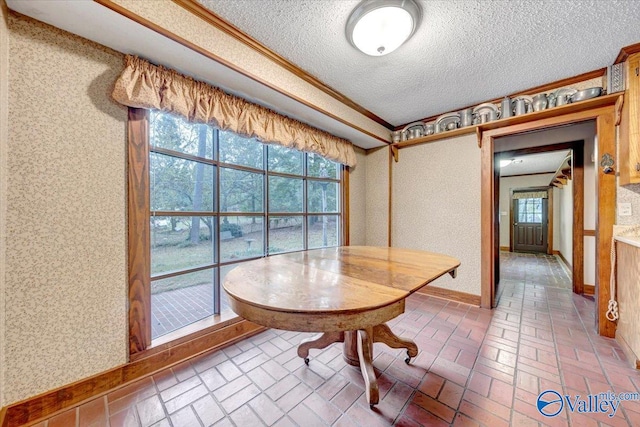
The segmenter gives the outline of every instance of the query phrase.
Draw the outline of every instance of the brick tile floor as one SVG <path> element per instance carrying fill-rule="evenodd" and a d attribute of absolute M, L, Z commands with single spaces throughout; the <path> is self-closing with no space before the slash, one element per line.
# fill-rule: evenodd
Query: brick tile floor
<path fill-rule="evenodd" d="M 395 333 L 416 340 L 421 351 L 409 366 L 404 363 L 404 351 L 390 349 L 381 344 L 374 344 L 375 362 L 380 389 L 380 404 L 371 410 L 364 397 L 364 384 L 359 369 L 343 363 L 340 345 L 335 344 L 323 350 L 312 350 L 310 366 L 306 367 L 295 351 L 296 345 L 310 334 L 270 330 L 219 351 L 206 354 L 116 390 L 105 396 L 60 414 L 39 425 L 44 426 L 241 426 L 425 426 L 629 426 L 640 425 L 640 401 L 623 402 L 614 417 L 601 414 L 575 414 L 565 409 L 556 417 L 546 418 L 536 410 L 536 400 L 539 393 L 548 389 L 573 396 L 602 392 L 639 392 L 640 375 L 630 367 L 615 340 L 599 337 L 594 331 L 594 302 L 592 298 L 572 295 L 565 269 L 559 266 L 555 257 L 503 254 L 504 262 L 501 297 L 497 309 L 490 311 L 417 294 L 407 300 L 406 313 L 389 323 Z"/>

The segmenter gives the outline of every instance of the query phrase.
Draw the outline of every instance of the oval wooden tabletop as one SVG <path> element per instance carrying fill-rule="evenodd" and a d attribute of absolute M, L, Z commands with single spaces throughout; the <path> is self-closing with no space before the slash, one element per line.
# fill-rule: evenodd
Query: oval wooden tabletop
<path fill-rule="evenodd" d="M 347 246 L 306 251 L 272 256 L 243 263 L 228 273 L 223 284 L 225 291 L 235 300 L 272 311 L 315 314 L 365 311 L 389 305 L 400 300 L 441 276 L 456 269 L 460 264 L 459 260 L 449 256 L 423 251 L 386 247 Z"/>

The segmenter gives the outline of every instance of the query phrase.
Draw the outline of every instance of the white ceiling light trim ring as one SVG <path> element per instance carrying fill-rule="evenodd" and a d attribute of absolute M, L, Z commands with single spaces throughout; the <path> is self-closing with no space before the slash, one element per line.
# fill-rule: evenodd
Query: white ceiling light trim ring
<path fill-rule="evenodd" d="M 346 27 L 346 37 L 352 45 L 364 53 L 371 56 L 381 56 L 393 52 L 412 36 L 421 21 L 421 9 L 414 0 L 365 0 L 358 5 L 349 16 Z"/>

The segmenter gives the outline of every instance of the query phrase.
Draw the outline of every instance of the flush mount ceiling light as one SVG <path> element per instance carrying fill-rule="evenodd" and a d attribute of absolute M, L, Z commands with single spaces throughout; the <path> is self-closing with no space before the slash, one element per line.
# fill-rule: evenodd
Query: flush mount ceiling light
<path fill-rule="evenodd" d="M 413 35 L 419 24 L 421 17 L 421 10 L 415 0 L 365 0 L 356 7 L 349 17 L 346 27 L 346 37 L 352 45 L 364 53 L 371 56 L 382 56 L 394 51 Z"/>
<path fill-rule="evenodd" d="M 502 159 L 504 160 L 500 160 L 499 167 L 500 165 L 500 169 L 501 168 L 505 167 L 509 165 L 513 162 L 513 159 Z"/>
<path fill-rule="evenodd" d="M 520 159 L 502 159 L 499 164 L 500 168 L 506 167 L 507 166 L 511 164 L 517 164 L 522 163 L 522 160 Z"/>

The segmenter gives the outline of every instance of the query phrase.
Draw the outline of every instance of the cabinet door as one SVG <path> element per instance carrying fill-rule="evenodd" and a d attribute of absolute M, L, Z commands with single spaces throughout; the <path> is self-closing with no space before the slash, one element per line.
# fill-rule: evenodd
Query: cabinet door
<path fill-rule="evenodd" d="M 620 156 L 619 160 L 620 184 L 623 185 L 634 183 L 640 183 L 640 54 L 634 54 L 628 58 L 626 72 L 627 70 L 628 88 L 625 95 L 623 110 L 623 118 L 620 129 Z"/>

